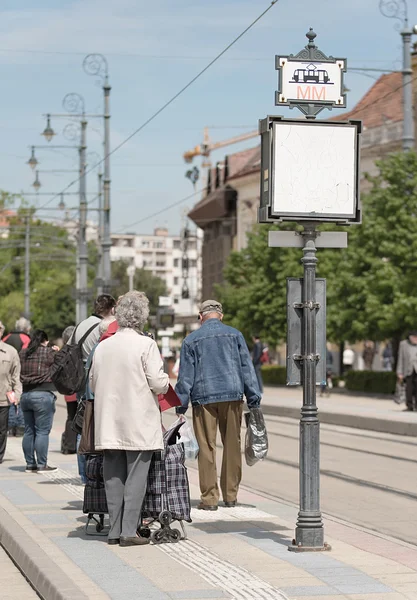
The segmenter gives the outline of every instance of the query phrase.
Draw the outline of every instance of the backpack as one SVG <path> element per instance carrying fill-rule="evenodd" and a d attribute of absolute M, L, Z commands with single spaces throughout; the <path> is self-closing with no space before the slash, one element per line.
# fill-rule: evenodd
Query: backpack
<path fill-rule="evenodd" d="M 83 358 L 82 347 L 89 334 L 98 326 L 98 322 L 90 328 L 83 336 L 78 343 L 72 344 L 69 342 L 55 355 L 54 362 L 51 368 L 51 379 L 59 393 L 66 395 L 71 395 L 82 390 L 85 383 L 86 373 Z M 75 338 L 76 329 L 71 339 Z"/>

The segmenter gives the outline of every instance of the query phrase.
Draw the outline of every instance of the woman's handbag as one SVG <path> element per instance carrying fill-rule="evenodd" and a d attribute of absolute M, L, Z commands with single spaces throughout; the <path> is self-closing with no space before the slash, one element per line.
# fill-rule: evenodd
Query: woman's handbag
<path fill-rule="evenodd" d="M 247 428 L 245 439 L 245 458 L 248 466 L 252 466 L 266 457 L 268 450 L 268 438 L 264 418 L 260 408 L 251 408 L 249 413 L 245 413 L 245 420 Z"/>
<path fill-rule="evenodd" d="M 84 418 L 80 442 L 78 450 L 78 454 L 100 454 L 100 451 L 95 451 L 95 434 L 94 430 L 95 426 L 94 419 L 94 401 L 86 401 Z"/>

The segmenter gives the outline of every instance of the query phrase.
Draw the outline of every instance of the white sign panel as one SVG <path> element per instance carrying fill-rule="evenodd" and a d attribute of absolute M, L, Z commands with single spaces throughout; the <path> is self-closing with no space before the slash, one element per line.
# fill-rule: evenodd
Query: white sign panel
<path fill-rule="evenodd" d="M 287 104 L 288 102 L 295 103 L 326 103 L 344 106 L 345 101 L 342 88 L 342 74 L 345 67 L 345 61 L 341 59 L 334 63 L 328 62 L 322 62 L 296 61 L 290 60 L 286 57 L 279 57 L 280 79 L 280 92 L 278 95 L 278 103 Z"/>
<path fill-rule="evenodd" d="M 272 210 L 274 214 L 284 215 L 294 215 L 314 218 L 315 215 L 324 217 L 328 216 L 354 218 L 357 200 L 356 196 L 357 158 L 356 140 L 357 128 L 353 125 L 339 126 L 335 125 L 303 122 L 283 122 L 273 124 L 273 141 L 274 153 L 273 157 L 274 183 L 272 193 Z"/>

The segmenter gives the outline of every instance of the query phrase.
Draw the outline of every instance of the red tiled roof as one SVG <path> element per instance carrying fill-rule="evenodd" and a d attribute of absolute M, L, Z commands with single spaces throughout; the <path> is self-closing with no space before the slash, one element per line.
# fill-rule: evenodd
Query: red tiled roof
<path fill-rule="evenodd" d="M 330 119 L 335 120 L 359 119 L 363 121 L 364 126 L 368 129 L 381 126 L 386 121 L 398 122 L 403 120 L 403 109 L 402 102 L 403 98 L 402 75 L 401 71 L 388 74 L 382 75 L 353 109 L 349 112 Z"/>
<path fill-rule="evenodd" d="M 247 159 L 245 163 L 241 165 L 241 168 L 234 173 L 229 170 L 229 174 L 228 181 L 246 175 L 256 172 L 260 171 L 261 155 L 261 146 L 259 145 L 254 148 L 247 150 Z M 231 160 L 234 155 L 229 156 L 229 166 Z"/>
<path fill-rule="evenodd" d="M 0 227 L 5 227 L 9 225 L 9 222 L 11 218 L 16 216 L 16 212 L 12 210 L 4 209 L 5 210 L 0 210 Z"/>

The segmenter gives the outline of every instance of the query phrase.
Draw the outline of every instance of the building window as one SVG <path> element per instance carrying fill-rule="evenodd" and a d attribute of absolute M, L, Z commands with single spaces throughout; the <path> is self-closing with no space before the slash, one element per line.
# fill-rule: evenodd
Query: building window
<path fill-rule="evenodd" d="M 181 249 L 181 241 L 179 240 L 174 240 L 173 243 L 173 248 L 176 249 Z"/>
<path fill-rule="evenodd" d="M 165 261 L 156 261 L 156 267 L 165 267 Z"/>
<path fill-rule="evenodd" d="M 147 248 L 151 247 L 150 246 L 150 245 L 149 241 L 145 240 L 142 240 L 142 244 L 141 242 L 142 247 Z"/>
<path fill-rule="evenodd" d="M 155 247 L 153 248 L 159 249 L 164 247 L 163 242 L 154 242 L 153 246 Z"/>
<path fill-rule="evenodd" d="M 152 267 L 152 261 L 148 260 L 143 260 L 143 267 L 146 268 Z"/>
<path fill-rule="evenodd" d="M 179 277 L 174 277 L 174 285 L 179 285 Z"/>
<path fill-rule="evenodd" d="M 179 297 L 174 297 L 174 301 L 173 299 L 174 304 L 179 304 Z"/>
<path fill-rule="evenodd" d="M 190 262 L 190 268 L 196 268 L 197 266 L 197 260 L 195 259 L 191 259 Z"/>
<path fill-rule="evenodd" d="M 189 241 L 188 244 L 188 249 L 191 250 L 195 250 L 196 248 L 196 242 L 194 239 L 193 241 Z"/>
<path fill-rule="evenodd" d="M 174 258 L 173 265 L 175 267 L 179 267 L 179 260 L 177 257 L 175 260 Z"/>

